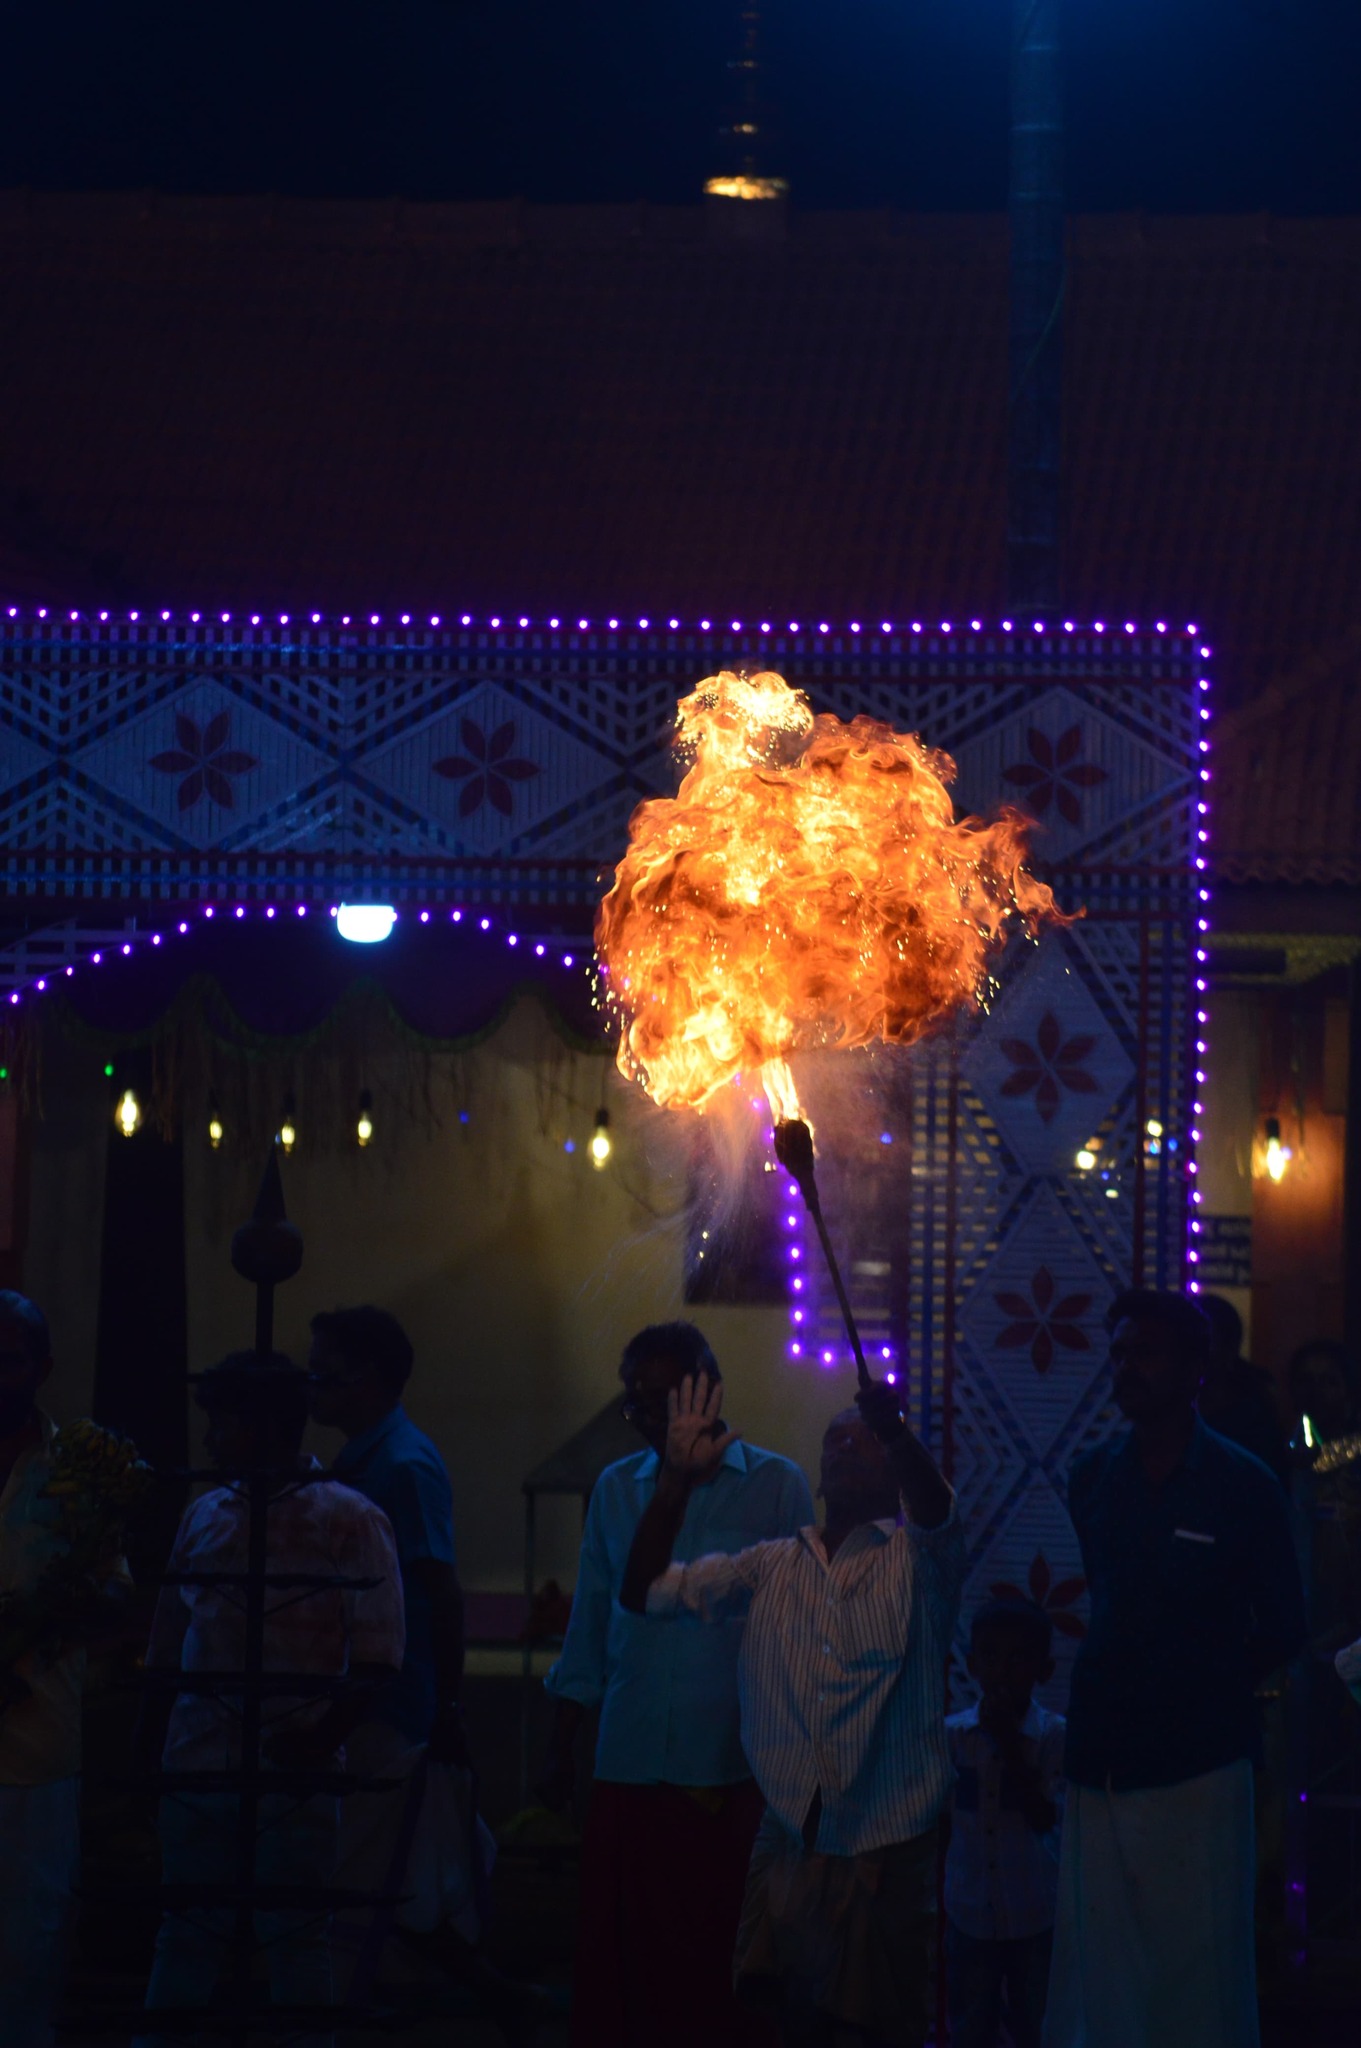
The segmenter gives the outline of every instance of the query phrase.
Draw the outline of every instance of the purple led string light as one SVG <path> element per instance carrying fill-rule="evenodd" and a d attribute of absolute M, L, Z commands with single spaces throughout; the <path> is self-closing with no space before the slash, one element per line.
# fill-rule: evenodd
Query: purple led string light
<path fill-rule="evenodd" d="M 845 1347 L 826 1343 L 820 1335 L 821 1311 L 818 1278 L 821 1267 L 809 1258 L 807 1230 L 808 1214 L 795 1182 L 786 1178 L 782 1189 L 777 1224 L 787 1268 L 789 1335 L 785 1348 L 790 1361 L 815 1360 L 825 1369 L 834 1369 L 852 1362 Z M 865 1342 L 866 1359 L 882 1370 L 889 1384 L 897 1384 L 896 1356 L 891 1344 Z M 774 1132 L 766 1127 L 765 1142 L 771 1144 Z M 765 1101 L 752 1104 L 768 1115 Z"/>
<path fill-rule="evenodd" d="M 464 629 L 483 625 L 492 631 L 544 629 L 556 632 L 563 628 L 558 614 L 539 619 L 527 614 L 516 614 L 513 628 L 501 614 L 488 614 L 483 621 L 471 613 L 459 614 L 459 625 Z M 140 609 L 117 615 L 104 608 L 92 615 L 73 609 L 67 615 L 70 624 L 116 625 L 142 622 Z M 393 625 L 404 630 L 443 629 L 443 614 L 431 614 L 423 621 L 408 611 L 397 614 Z M 352 629 L 355 621 L 352 614 L 328 615 L 314 609 L 305 616 L 312 627 Z M 235 614 L 219 610 L 215 620 L 196 608 L 177 616 L 193 625 L 231 625 Z M 651 616 L 640 616 L 633 624 L 611 615 L 602 630 L 654 631 Z M 878 624 L 881 634 L 921 633 L 927 629 L 920 620 L 903 623 L 885 619 Z M 703 617 L 690 626 L 677 616 L 667 618 L 667 631 L 695 630 L 707 634 L 714 630 L 712 619 Z M 816 627 L 818 634 L 845 633 L 858 636 L 866 629 L 858 619 L 839 626 L 821 620 Z M 765 618 L 754 626 L 732 618 L 729 631 L 768 635 L 776 630 L 772 621 Z M 974 634 L 994 629 L 1008 634 L 1015 630 L 1015 620 L 1000 619 L 992 629 L 980 618 L 971 618 L 968 627 Z M 247 614 L 250 629 L 272 630 L 273 621 L 257 610 Z M 156 615 L 160 625 L 174 624 L 177 613 L 162 607 Z M 31 607 L 31 616 L 45 622 L 51 614 L 48 606 Z M 367 627 L 380 630 L 384 622 L 381 613 L 367 614 Z M 790 620 L 787 632 L 796 636 L 814 629 Z M 942 619 L 934 629 L 946 635 L 954 632 L 954 622 Z M 10 620 L 23 618 L 24 608 L 11 604 L 6 609 Z M 1133 621 L 1124 622 L 1127 637 L 1146 631 Z M 276 614 L 278 626 L 289 627 L 294 619 L 290 612 Z M 1093 621 L 1087 630 L 1103 635 L 1107 629 L 1105 621 Z M 591 621 L 583 616 L 576 621 L 577 632 L 591 631 Z M 1069 634 L 1082 629 L 1075 620 L 1064 620 L 1062 629 Z M 1158 621 L 1151 630 L 1161 635 L 1168 632 L 1167 621 Z M 1039 635 L 1049 630 L 1045 621 L 1034 621 L 1033 630 Z M 1184 629 L 1193 637 L 1199 630 L 1193 622 Z"/>
<path fill-rule="evenodd" d="M 63 971 L 65 978 L 74 977 L 78 965 L 102 965 L 106 946 L 117 945 L 120 958 L 132 957 L 144 941 L 155 949 L 162 944 L 164 933 L 153 931 L 129 939 L 106 941 L 79 963 L 65 964 Z M 10 1006 L 19 1006 L 25 995 L 47 993 L 51 969 L 30 981 L 24 988 L 9 991 Z M 495 920 L 483 914 L 478 920 L 479 933 L 492 937 L 500 936 Z M 572 971 L 578 964 L 578 951 L 564 951 L 558 958 L 563 970 Z M 194 927 L 189 917 L 175 920 L 172 936 L 187 936 Z M 521 944 L 521 933 L 506 929 L 504 936 L 507 948 L 518 949 Z M 249 917 L 249 905 L 230 905 L 232 919 L 244 921 Z M 275 920 L 281 906 L 270 903 L 261 906 L 265 920 Z M 431 909 L 425 908 L 416 913 L 416 922 L 427 928 L 432 920 Z M 547 959 L 549 950 L 545 941 L 536 941 L 533 948 L 536 958 Z M 217 906 L 209 904 L 202 907 L 201 916 L 204 922 L 214 921 Z M 451 922 L 458 924 L 464 920 L 464 909 L 456 907 L 449 912 Z M 292 906 L 298 918 L 308 916 L 308 906 L 302 902 Z M 328 914 L 334 919 L 338 913 L 338 905 L 330 905 Z"/>
<path fill-rule="evenodd" d="M 1194 947 L 1196 997 L 1193 1078 L 1191 1090 L 1192 1115 L 1186 1172 L 1190 1181 L 1186 1242 L 1187 1290 L 1193 1293 L 1201 1292 L 1198 1270 L 1200 1258 L 1198 1240 L 1203 1230 L 1198 1212 L 1202 1204 L 1196 1150 L 1201 1136 L 1208 1041 L 1208 947 L 1211 895 L 1209 859 L 1210 772 L 1210 679 L 1203 671 L 1197 678 L 1197 715 L 1199 770 L 1194 861 L 1196 908 Z M 1203 643 L 1197 649 L 1200 663 L 1207 663 L 1213 650 Z M 1186 630 L 1194 637 L 1199 630 L 1192 624 Z"/>
<path fill-rule="evenodd" d="M 785 1177 L 779 1217 L 781 1240 L 788 1272 L 788 1293 L 791 1336 L 787 1345 L 788 1357 L 795 1362 L 816 1351 L 815 1304 L 811 1296 L 812 1277 L 804 1228 L 806 1212 L 795 1183 Z"/>

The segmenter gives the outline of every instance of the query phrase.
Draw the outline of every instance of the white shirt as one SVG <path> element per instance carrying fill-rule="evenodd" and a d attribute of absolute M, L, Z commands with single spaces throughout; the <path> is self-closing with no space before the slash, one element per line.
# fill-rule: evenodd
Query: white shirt
<path fill-rule="evenodd" d="M 823 1853 L 850 1857 L 914 1837 L 930 1829 L 948 1795 L 952 1776 L 944 1730 L 945 1670 L 965 1567 L 963 1534 L 953 1504 L 948 1519 L 934 1531 L 885 1519 L 852 1530 L 828 1564 L 820 1530 L 805 1527 L 796 1537 L 672 1567 L 649 1588 L 649 1615 L 693 1614 L 711 1622 L 747 1615 L 739 1665 L 742 1741 L 771 1813 L 790 1834 L 800 1834 L 816 1793 L 822 1798 L 815 1848 Z"/>
<path fill-rule="evenodd" d="M 1023 1754 L 1038 1768 L 1043 1792 L 1059 1810 L 1059 1822 L 1042 1836 L 1024 1819 L 993 1739 L 980 1728 L 977 1705 L 948 1718 L 946 1728 L 956 1775 L 955 1801 L 945 1876 L 945 1914 L 964 1934 L 979 1940 L 1021 1940 L 1053 1928 L 1056 1913 L 1065 1721 L 1032 1701 L 1019 1729 Z"/>
<path fill-rule="evenodd" d="M 308 1588 L 270 1588 L 265 1597 L 262 1668 L 268 1672 L 340 1677 L 360 1662 L 400 1670 L 405 1639 L 402 1587 L 395 1544 L 387 1517 L 369 1500 L 344 1483 L 317 1477 L 281 1490 L 268 1501 L 266 1562 L 269 1573 L 309 1575 L 337 1581 Z M 206 1584 L 166 1585 L 159 1595 L 146 1662 L 150 1667 L 225 1673 L 243 1669 L 245 1648 L 245 1591 L 243 1585 L 213 1581 Z M 184 1512 L 170 1561 L 170 1573 L 242 1574 L 247 1567 L 250 1511 L 245 1489 L 227 1484 L 199 1496 Z M 163 1760 L 169 1769 L 232 1769 L 239 1763 L 241 1698 L 224 1689 L 220 1693 L 179 1695 L 171 1712 Z M 266 1696 L 261 1709 L 266 1729 L 304 1730 L 322 1718 L 331 1702 L 324 1696 Z"/>
<path fill-rule="evenodd" d="M 742 1629 L 740 1617 L 713 1629 L 690 1617 L 666 1627 L 622 1608 L 618 1596 L 634 1533 L 656 1487 L 659 1459 L 651 1449 L 611 1465 L 601 1474 L 591 1496 L 571 1613 L 562 1653 L 546 1679 L 550 1695 L 601 1708 L 596 1760 L 596 1777 L 615 1782 L 715 1786 L 745 1781 L 752 1774 L 740 1740 L 737 1671 Z M 791 1537 L 812 1517 L 813 1504 L 806 1477 L 794 1463 L 778 1455 L 741 1442 L 728 1446 L 715 1480 L 691 1493 L 674 1551 L 681 1562 L 719 1553 L 739 1552 L 770 1538 Z"/>

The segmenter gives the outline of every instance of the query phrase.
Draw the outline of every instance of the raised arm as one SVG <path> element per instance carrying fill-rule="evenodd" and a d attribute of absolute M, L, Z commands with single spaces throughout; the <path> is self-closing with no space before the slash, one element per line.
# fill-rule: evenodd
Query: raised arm
<path fill-rule="evenodd" d="M 885 1382 L 874 1382 L 857 1394 L 856 1402 L 866 1423 L 886 1449 L 911 1523 L 920 1529 L 931 1530 L 941 1526 L 949 1518 L 953 1497 L 950 1489 L 931 1456 L 904 1419 L 897 1390 Z"/>
<path fill-rule="evenodd" d="M 722 1383 L 700 1375 L 696 1381 L 687 1376 L 668 1398 L 668 1436 L 654 1493 L 638 1524 L 623 1575 L 620 1598 L 623 1608 L 639 1614 L 645 1613 L 649 1586 L 667 1570 L 692 1492 L 711 1478 L 737 1434 L 721 1429 Z"/>

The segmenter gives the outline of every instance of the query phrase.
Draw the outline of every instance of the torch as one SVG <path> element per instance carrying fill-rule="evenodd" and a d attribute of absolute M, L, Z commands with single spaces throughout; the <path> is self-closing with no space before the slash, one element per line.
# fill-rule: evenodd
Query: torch
<path fill-rule="evenodd" d="M 812 1134 L 808 1123 L 800 1118 L 787 1118 L 776 1123 L 774 1130 L 774 1147 L 777 1159 L 798 1186 L 808 1211 L 814 1222 L 834 1287 L 856 1363 L 858 1383 L 861 1389 L 869 1388 L 871 1381 L 852 1308 L 825 1222 L 816 1181 Z"/>
<path fill-rule="evenodd" d="M 877 719 L 820 714 L 778 674 L 724 671 L 701 682 L 677 707 L 676 742 L 689 763 L 676 796 L 647 800 L 629 819 L 629 844 L 599 909 L 595 931 L 607 1003 L 620 1022 L 617 1066 L 662 1108 L 719 1114 L 759 1075 L 773 1117 L 775 1155 L 797 1184 L 818 1232 L 863 1387 L 871 1384 L 852 1310 L 822 1215 L 812 1141 L 786 1061 L 803 1050 L 914 1044 L 955 1011 L 979 1007 L 991 964 L 1013 920 L 1033 935 L 1046 921 L 1064 922 L 1048 887 L 1025 872 L 1027 821 L 1007 807 L 993 821 L 957 817 L 947 785 L 955 771 L 949 758 Z"/>

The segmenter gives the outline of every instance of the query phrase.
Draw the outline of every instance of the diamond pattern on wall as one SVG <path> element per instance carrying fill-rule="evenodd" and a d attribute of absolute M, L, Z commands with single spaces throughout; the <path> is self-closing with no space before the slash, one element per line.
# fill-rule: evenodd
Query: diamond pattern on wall
<path fill-rule="evenodd" d="M 362 774 L 416 812 L 434 818 L 447 832 L 450 842 L 482 853 L 506 849 L 530 837 L 543 822 L 576 810 L 612 772 L 599 755 L 573 740 L 503 689 L 483 684 L 433 720 L 363 758 Z"/>
<path fill-rule="evenodd" d="M 1064 1173 L 1131 1079 L 1133 1064 L 1060 945 L 1041 945 L 1027 968 L 1003 992 L 966 1058 L 965 1070 L 1013 1153 L 1032 1170 Z"/>
<path fill-rule="evenodd" d="M 214 680 L 200 680 L 76 754 L 72 763 L 91 782 L 116 793 L 146 819 L 160 824 L 176 843 L 197 849 L 228 845 L 301 786 L 329 769 L 328 757 L 226 691 Z"/>
<path fill-rule="evenodd" d="M 1121 822 L 1166 793 L 1173 766 L 1177 783 L 1185 777 L 1185 762 L 1170 763 L 1167 754 L 1103 714 L 1095 704 L 1067 688 L 1053 688 L 1037 696 L 1012 715 L 993 720 L 959 750 L 959 799 L 973 809 L 1008 801 L 1035 819 L 1038 830 L 1032 843 L 1037 858 L 1062 862 L 1099 841 L 1108 857 L 1114 858 Z"/>
<path fill-rule="evenodd" d="M 1007 1520 L 971 1559 L 961 1615 L 966 1628 L 970 1613 L 1000 1590 L 1039 1600 L 1054 1626 L 1053 1646 L 1056 1668 L 1054 1678 L 1038 1694 L 1044 1704 L 1061 1710 L 1065 1702 L 1072 1660 L 1087 1622 L 1088 1605 L 1079 1546 L 1060 1495 L 1049 1482 L 1038 1476 L 1018 1497 Z"/>
<path fill-rule="evenodd" d="M 971 1282 L 962 1302 L 960 1323 L 973 1351 L 985 1362 L 992 1382 L 1004 1393 L 1035 1455 L 1043 1459 L 1102 1370 L 1106 1354 L 1104 1315 L 1111 1296 L 1109 1277 L 1065 1216 L 1049 1189 L 1041 1188 L 984 1271 Z M 969 1387 L 967 1368 L 961 1363 L 958 1382 L 960 1404 L 965 1403 Z"/>

